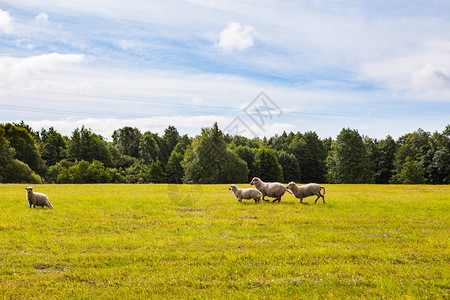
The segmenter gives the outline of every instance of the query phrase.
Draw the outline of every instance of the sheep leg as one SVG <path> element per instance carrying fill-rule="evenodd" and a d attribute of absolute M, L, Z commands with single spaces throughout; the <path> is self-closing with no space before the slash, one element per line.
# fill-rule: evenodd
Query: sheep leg
<path fill-rule="evenodd" d="M 318 199 L 322 197 L 323 201 L 323 203 L 325 203 L 324 196 L 321 194 L 320 193 L 315 201 L 315 203 L 316 203 Z"/>
<path fill-rule="evenodd" d="M 262 200 L 266 201 L 270 201 L 271 200 L 266 200 L 265 197 L 267 195 L 263 194 Z"/>
<path fill-rule="evenodd" d="M 238 198 L 238 201 L 241 202 L 242 202 L 242 198 Z"/>

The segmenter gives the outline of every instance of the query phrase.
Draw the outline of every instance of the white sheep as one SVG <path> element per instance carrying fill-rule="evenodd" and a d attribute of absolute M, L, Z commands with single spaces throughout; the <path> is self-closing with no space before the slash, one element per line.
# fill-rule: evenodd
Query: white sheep
<path fill-rule="evenodd" d="M 255 185 L 256 189 L 260 191 L 262 194 L 262 200 L 266 201 L 270 201 L 263 198 L 266 196 L 271 197 L 275 197 L 275 200 L 271 201 L 273 202 L 277 201 L 280 202 L 282 197 L 286 191 L 292 194 L 283 184 L 276 182 L 271 182 L 267 183 L 262 181 L 259 177 L 254 177 L 250 183 L 251 185 Z"/>
<path fill-rule="evenodd" d="M 27 198 L 30 209 L 33 204 L 33 207 L 40 206 L 44 207 L 53 208 L 53 206 L 50 202 L 48 197 L 44 194 L 35 192 L 33 191 L 34 187 L 29 187 L 25 188 L 27 191 Z"/>
<path fill-rule="evenodd" d="M 253 199 L 255 203 L 259 203 L 262 196 L 262 193 L 256 189 L 252 188 L 241 189 L 236 186 L 237 185 L 232 184 L 229 188 L 237 198 L 239 202 L 242 202 L 242 199 Z"/>
<path fill-rule="evenodd" d="M 315 201 L 315 204 L 319 198 L 322 197 L 323 201 L 325 204 L 324 195 L 326 192 L 325 187 L 315 183 L 311 183 L 301 186 L 297 186 L 294 182 L 290 182 L 286 187 L 288 189 L 292 190 L 293 193 L 295 197 L 300 199 L 300 203 L 303 203 L 302 200 L 307 197 L 315 195 L 318 197 Z M 321 192 L 322 188 L 323 190 L 323 195 Z"/>

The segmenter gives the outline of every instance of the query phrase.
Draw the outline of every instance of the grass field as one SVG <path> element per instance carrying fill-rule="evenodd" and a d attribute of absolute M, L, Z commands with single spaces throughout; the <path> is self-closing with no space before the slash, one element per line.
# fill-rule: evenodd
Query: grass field
<path fill-rule="evenodd" d="M 450 186 L 342 185 L 327 185 L 326 204 L 313 204 L 314 197 L 306 198 L 310 205 L 302 205 L 291 195 L 285 195 L 280 204 L 266 202 L 256 205 L 251 201 L 239 203 L 225 185 L 162 185 L 37 185 L 34 190 L 49 195 L 55 209 L 27 208 L 25 185 L 0 185 L 0 298 L 15 299 L 43 298 L 47 299 L 74 298 L 82 299 L 105 298 L 283 298 L 294 297 L 307 299 L 340 298 L 416 298 L 449 299 L 449 240 Z"/>

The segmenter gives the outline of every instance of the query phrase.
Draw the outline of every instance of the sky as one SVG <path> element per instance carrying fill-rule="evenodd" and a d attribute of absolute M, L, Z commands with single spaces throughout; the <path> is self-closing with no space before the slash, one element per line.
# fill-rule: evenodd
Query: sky
<path fill-rule="evenodd" d="M 162 134 L 169 125 L 175 126 L 181 134 L 198 135 L 203 127 L 211 127 L 215 121 L 223 132 L 251 137 L 268 137 L 285 132 L 316 132 L 321 138 L 336 137 L 343 128 L 356 129 L 362 135 L 381 140 L 389 135 L 396 138 L 419 129 L 442 132 L 450 122 L 450 0 L 408 0 L 388 1 L 378 0 L 230 1 L 189 0 L 185 1 L 109 0 L 1 0 L 0 5 L 0 123 L 24 121 L 36 130 L 52 127 L 68 137 L 78 127 L 84 126 L 110 140 L 114 130 L 127 126 Z"/>

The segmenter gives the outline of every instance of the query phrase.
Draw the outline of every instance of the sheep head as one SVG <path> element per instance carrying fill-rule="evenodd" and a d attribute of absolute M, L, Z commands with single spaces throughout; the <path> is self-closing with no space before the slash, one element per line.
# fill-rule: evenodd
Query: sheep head
<path fill-rule="evenodd" d="M 237 186 L 233 184 L 231 186 L 230 184 L 229 190 L 233 190 L 237 188 Z"/>
<path fill-rule="evenodd" d="M 295 182 L 292 181 L 290 182 L 289 183 L 286 187 L 288 189 L 292 189 L 293 186 L 296 185 Z"/>
<path fill-rule="evenodd" d="M 255 185 L 256 182 L 261 181 L 258 177 L 253 177 L 253 178 L 250 183 L 250 185 Z"/>

